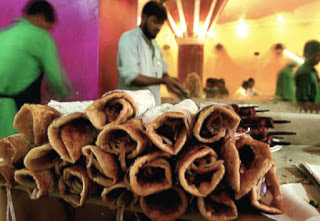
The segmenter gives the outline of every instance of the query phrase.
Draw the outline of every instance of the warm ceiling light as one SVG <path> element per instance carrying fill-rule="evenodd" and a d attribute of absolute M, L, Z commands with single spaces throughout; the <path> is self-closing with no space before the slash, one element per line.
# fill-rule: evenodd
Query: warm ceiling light
<path fill-rule="evenodd" d="M 284 24 L 285 23 L 284 20 L 284 16 L 280 14 L 277 16 L 277 20 L 280 24 Z"/>
<path fill-rule="evenodd" d="M 200 9 L 200 0 L 195 0 L 194 13 L 194 21 L 193 32 L 196 33 L 199 31 L 199 25 Z"/>
<path fill-rule="evenodd" d="M 182 4 L 181 0 L 177 0 L 177 6 L 180 19 L 181 29 L 181 31 L 182 33 L 186 31 L 187 29 L 186 19 L 185 18 Z"/>
<path fill-rule="evenodd" d="M 168 20 L 173 31 L 177 37 L 181 37 L 183 36 L 183 32 L 177 27 L 177 25 L 173 19 L 170 13 L 170 12 L 167 13 L 168 19 Z"/>
<path fill-rule="evenodd" d="M 237 26 L 236 29 L 237 27 L 237 32 L 240 37 L 245 37 L 248 33 L 248 25 L 243 21 L 245 20 L 241 19 L 238 22 Z"/>

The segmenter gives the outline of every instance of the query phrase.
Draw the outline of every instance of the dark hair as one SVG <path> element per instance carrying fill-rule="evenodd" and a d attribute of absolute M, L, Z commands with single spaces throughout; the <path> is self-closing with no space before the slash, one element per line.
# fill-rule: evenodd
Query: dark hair
<path fill-rule="evenodd" d="M 275 46 L 276 51 L 277 50 L 281 50 L 284 49 L 284 48 L 283 44 L 279 43 L 278 42 Z"/>
<path fill-rule="evenodd" d="M 254 78 L 250 78 L 249 77 L 248 82 L 254 82 L 255 81 Z"/>
<path fill-rule="evenodd" d="M 46 21 L 50 23 L 55 23 L 56 21 L 56 16 L 55 11 L 52 5 L 48 2 L 44 0 L 30 0 L 25 6 L 22 12 L 28 15 L 43 15 Z"/>
<path fill-rule="evenodd" d="M 161 4 L 155 1 L 148 1 L 144 6 L 142 12 L 142 14 L 149 16 L 155 16 L 161 21 L 163 21 L 167 19 L 167 13 L 165 7 Z"/>
<path fill-rule="evenodd" d="M 316 40 L 309 40 L 311 41 L 307 41 L 304 46 L 304 57 L 309 58 L 315 54 L 320 52 L 320 42 Z"/>
<path fill-rule="evenodd" d="M 247 81 L 243 81 L 242 86 L 244 88 L 248 88 L 249 86 L 249 82 Z"/>

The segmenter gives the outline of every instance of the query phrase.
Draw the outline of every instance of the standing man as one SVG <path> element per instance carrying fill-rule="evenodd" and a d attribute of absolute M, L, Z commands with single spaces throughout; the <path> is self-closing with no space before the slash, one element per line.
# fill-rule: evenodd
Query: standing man
<path fill-rule="evenodd" d="M 276 98 L 274 99 L 281 101 L 285 101 L 294 102 L 295 100 L 295 88 L 294 75 L 294 71 L 293 69 L 297 66 L 297 62 L 293 61 L 290 61 L 287 66 L 280 71 L 278 75 L 276 89 Z"/>
<path fill-rule="evenodd" d="M 316 40 L 312 40 L 305 43 L 304 50 L 304 56 L 306 59 L 304 63 L 300 66 L 295 75 L 296 93 L 296 98 L 297 102 L 307 102 L 318 103 L 320 102 L 319 89 L 319 79 L 317 71 L 314 67 L 319 63 L 320 59 L 320 42 Z"/>
<path fill-rule="evenodd" d="M 155 97 L 156 103 L 158 106 L 161 102 L 160 93 L 160 84 L 164 84 L 167 86 L 168 90 L 176 94 L 181 97 L 185 94 L 182 84 L 177 79 L 173 78 L 168 75 L 168 65 L 163 60 L 163 55 L 155 40 L 155 39 L 167 17 L 166 9 L 161 4 L 154 1 L 148 1 L 143 8 L 140 26 L 123 34 L 120 39 L 118 46 L 117 63 L 119 75 L 118 89 L 134 90 L 149 89 Z"/>
<path fill-rule="evenodd" d="M 47 76 L 54 89 L 55 95 L 60 98 L 66 96 L 68 92 L 66 75 L 63 79 L 61 66 L 56 46 L 48 31 L 52 28 L 56 21 L 55 12 L 52 6 L 49 2 L 42 0 L 30 0 L 23 10 L 23 17 L 16 19 L 14 23 L 0 32 L 0 112 L 0 139 L 18 132 L 13 127 L 13 119 L 16 113 L 24 103 L 41 103 L 41 94 L 40 92 L 42 80 L 44 74 Z"/>

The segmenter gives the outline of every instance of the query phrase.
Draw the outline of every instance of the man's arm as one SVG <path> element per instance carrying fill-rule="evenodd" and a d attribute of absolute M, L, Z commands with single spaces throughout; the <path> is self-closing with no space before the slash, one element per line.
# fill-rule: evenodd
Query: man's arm
<path fill-rule="evenodd" d="M 60 98 L 65 97 L 71 90 L 71 83 L 70 83 L 68 78 L 64 72 L 64 70 L 61 64 L 58 52 L 55 44 L 53 40 L 49 35 L 45 43 L 43 50 L 42 62 L 43 64 L 44 70 L 48 78 L 54 89 L 55 94 Z"/>
<path fill-rule="evenodd" d="M 155 85 L 160 84 L 164 84 L 167 86 L 168 90 L 178 95 L 179 96 L 184 96 L 187 94 L 186 93 L 182 85 L 179 80 L 171 77 L 167 74 L 164 74 L 162 78 L 157 78 L 145 76 L 141 74 L 139 74 L 132 82 L 131 84 L 141 86 Z"/>

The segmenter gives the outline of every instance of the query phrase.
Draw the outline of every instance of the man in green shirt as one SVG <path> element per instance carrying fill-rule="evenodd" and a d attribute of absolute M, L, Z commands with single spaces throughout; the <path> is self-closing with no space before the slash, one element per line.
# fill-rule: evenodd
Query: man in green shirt
<path fill-rule="evenodd" d="M 304 47 L 304 56 L 306 59 L 304 63 L 300 66 L 295 75 L 296 93 L 296 100 L 299 102 L 307 102 L 318 103 L 320 102 L 319 89 L 319 79 L 317 71 L 314 67 L 319 63 L 320 59 L 320 42 L 315 40 L 311 40 L 306 43 Z"/>
<path fill-rule="evenodd" d="M 68 94 L 67 80 L 63 73 L 56 46 L 54 41 L 48 32 L 52 28 L 55 23 L 55 12 L 51 4 L 46 1 L 40 0 L 38 1 L 31 1 L 25 7 L 23 11 L 23 17 L 16 19 L 14 23 L 0 31 L 0 117 L 0 138 L 16 133 L 13 127 L 13 119 L 17 111 L 25 103 L 41 103 L 41 97 L 40 90 L 43 75 L 45 74 L 50 82 L 57 97 L 62 98 Z"/>
<path fill-rule="evenodd" d="M 287 101 L 294 102 L 295 100 L 295 90 L 294 73 L 293 69 L 297 66 L 297 63 L 293 61 L 291 61 L 288 65 L 279 72 L 277 80 L 276 91 L 276 96 L 275 100 L 282 101 Z"/>

